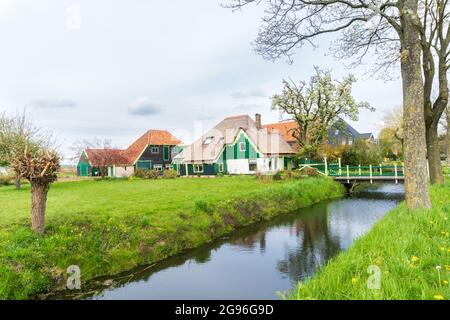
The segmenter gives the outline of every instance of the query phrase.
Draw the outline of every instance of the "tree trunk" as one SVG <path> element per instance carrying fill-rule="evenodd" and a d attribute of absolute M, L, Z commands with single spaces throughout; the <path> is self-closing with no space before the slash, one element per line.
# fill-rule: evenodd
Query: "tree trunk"
<path fill-rule="evenodd" d="M 424 108 L 424 92 L 423 81 L 421 71 L 421 50 L 419 38 L 419 19 L 417 14 L 418 0 L 405 0 L 401 8 L 400 22 L 402 27 L 401 40 L 401 66 L 403 86 L 403 106 L 404 128 L 404 151 L 405 173 L 405 191 L 406 203 L 408 208 L 431 208 L 428 186 L 429 176 L 427 171 L 426 146 Z"/>
<path fill-rule="evenodd" d="M 15 178 L 15 188 L 16 190 L 20 190 L 21 188 L 21 181 L 20 177 L 16 175 Z"/>
<path fill-rule="evenodd" d="M 434 184 L 440 184 L 444 183 L 444 179 L 443 174 L 440 157 L 440 150 L 438 134 L 438 123 L 434 123 L 429 126 L 427 126 L 426 131 L 427 150 L 428 160 L 428 165 L 431 183 Z"/>
<path fill-rule="evenodd" d="M 32 203 L 32 229 L 39 234 L 43 234 L 45 226 L 45 217 L 46 205 L 48 189 L 48 185 L 43 184 L 38 181 L 33 181 L 32 179 L 31 183 Z"/>
<path fill-rule="evenodd" d="M 446 148 L 447 164 L 450 165 L 450 103 L 447 107 L 447 119 L 446 123 L 447 127 L 446 142 L 447 150 Z"/>

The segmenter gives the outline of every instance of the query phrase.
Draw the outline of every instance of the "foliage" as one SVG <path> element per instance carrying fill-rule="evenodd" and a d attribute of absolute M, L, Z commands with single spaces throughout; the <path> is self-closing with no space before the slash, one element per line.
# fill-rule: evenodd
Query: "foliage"
<path fill-rule="evenodd" d="M 317 174 L 319 174 L 317 169 L 312 167 L 306 167 L 300 171 L 310 177 L 315 177 L 319 175 Z"/>
<path fill-rule="evenodd" d="M 344 191 L 341 185 L 329 179 L 309 179 L 281 182 L 260 182 L 251 177 L 232 177 L 225 179 L 162 179 L 151 181 L 141 179 L 104 181 L 100 183 L 89 180 L 55 183 L 48 195 L 47 229 L 44 237 L 34 234 L 28 228 L 28 185 L 21 191 L 15 191 L 10 187 L 0 188 L 0 203 L 5 204 L 0 212 L 0 299 L 19 299 L 35 297 L 39 294 L 60 288 L 65 282 L 66 270 L 69 265 L 79 265 L 83 273 L 83 284 L 97 276 L 114 274 L 143 264 L 156 262 L 187 249 L 197 247 L 220 237 L 240 226 L 274 217 L 328 198 L 342 196 Z M 219 188 L 221 192 L 210 192 Z"/>
<path fill-rule="evenodd" d="M 351 94 L 352 86 L 357 80 L 350 74 L 341 81 L 333 80 L 329 70 L 322 70 L 316 67 L 316 74 L 312 76 L 309 82 L 301 81 L 298 85 L 294 82 L 283 81 L 283 90 L 281 94 L 277 94 L 272 97 L 272 108 L 288 114 L 299 126 L 292 132 L 293 136 L 297 139 L 300 147 L 300 154 L 309 157 L 318 153 L 318 149 L 322 147 L 326 137 L 328 129 L 342 117 L 347 117 L 353 120 L 357 120 L 360 109 L 365 108 L 373 110 L 367 102 L 357 102 Z"/>
<path fill-rule="evenodd" d="M 431 196 L 433 204 L 433 210 L 417 210 L 410 212 L 403 203 L 391 212 L 375 225 L 369 233 L 355 242 L 348 251 L 342 253 L 333 259 L 316 275 L 298 286 L 285 296 L 290 299 L 316 299 L 333 300 L 350 299 L 354 300 L 365 299 L 380 299 L 384 300 L 399 299 L 450 299 L 450 262 L 449 258 L 450 250 L 450 240 L 449 236 L 450 224 L 450 207 L 447 202 L 450 197 L 450 185 L 448 181 L 444 186 L 431 186 Z M 370 275 L 367 270 L 371 266 L 380 267 L 381 285 L 379 290 L 372 290 L 367 288 L 367 282 Z"/>
<path fill-rule="evenodd" d="M 348 165 L 367 165 L 371 164 L 374 165 L 378 165 L 383 162 L 383 158 L 381 154 L 379 146 L 376 144 L 357 139 L 358 140 L 353 141 L 352 145 L 345 150 L 342 156 L 342 163 Z"/>
<path fill-rule="evenodd" d="M 15 177 L 10 175 L 0 175 L 0 186 L 5 186 L 12 185 L 14 182 Z"/>
<path fill-rule="evenodd" d="M 163 178 L 168 179 L 173 179 L 177 177 L 178 175 L 177 171 L 170 169 L 168 170 L 164 170 L 163 174 Z"/>
<path fill-rule="evenodd" d="M 154 169 L 150 170 L 146 169 L 136 169 L 134 173 L 134 176 L 138 178 L 151 179 L 158 179 L 159 175 L 160 177 L 160 172 Z"/>

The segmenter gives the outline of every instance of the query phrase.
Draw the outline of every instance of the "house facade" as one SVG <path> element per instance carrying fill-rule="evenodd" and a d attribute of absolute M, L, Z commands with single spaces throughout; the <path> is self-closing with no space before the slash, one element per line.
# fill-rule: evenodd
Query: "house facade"
<path fill-rule="evenodd" d="M 376 142 L 373 133 L 360 133 L 343 119 L 339 119 L 327 132 L 327 142 L 331 145 L 335 146 L 340 145 L 351 145 L 355 140 L 359 139 L 370 142 Z M 295 137 L 298 130 L 298 126 L 296 122 L 292 120 L 287 121 L 281 121 L 277 123 L 267 124 L 262 127 L 266 128 L 270 132 L 278 132 L 293 149 L 297 151 L 299 150 L 299 146 L 298 141 Z"/>
<path fill-rule="evenodd" d="M 103 170 L 106 175 L 112 177 L 127 177 L 133 175 L 136 169 L 156 170 L 160 171 L 172 169 L 172 162 L 173 158 L 180 150 L 181 141 L 165 130 L 149 130 L 134 142 L 126 149 L 88 149 L 84 150 L 77 165 L 77 176 L 100 176 Z"/>
<path fill-rule="evenodd" d="M 257 172 L 266 173 L 272 173 L 292 167 L 292 158 L 296 153 L 278 133 L 268 133 L 266 129 L 261 126 L 261 117 L 257 113 L 256 121 L 245 115 L 230 117 L 226 118 L 196 141 L 174 157 L 174 167 L 181 176 L 229 174 L 252 174 Z"/>

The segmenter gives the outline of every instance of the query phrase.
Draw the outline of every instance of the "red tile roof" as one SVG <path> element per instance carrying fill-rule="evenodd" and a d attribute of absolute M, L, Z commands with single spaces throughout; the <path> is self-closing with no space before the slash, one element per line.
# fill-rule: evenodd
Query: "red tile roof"
<path fill-rule="evenodd" d="M 183 142 L 172 135 L 172 134 L 167 131 L 163 130 L 149 130 L 143 135 L 139 138 L 125 150 L 131 162 L 133 164 L 144 150 L 147 145 L 168 145 L 172 146 L 177 145 Z"/>
<path fill-rule="evenodd" d="M 148 145 L 165 145 L 174 146 L 182 143 L 183 142 L 172 135 L 172 134 L 164 130 L 148 130 L 145 134 L 140 137 L 125 150 L 117 149 L 86 149 L 87 156 L 92 166 L 117 165 L 133 165 Z"/>
<path fill-rule="evenodd" d="M 112 149 L 86 149 L 85 151 L 89 161 L 92 166 L 97 167 L 103 167 L 111 165 L 129 165 L 129 160 L 124 153 L 124 150 Z"/>
<path fill-rule="evenodd" d="M 285 122 L 280 122 L 271 124 L 267 124 L 262 126 L 263 128 L 267 128 L 268 132 L 277 132 L 284 138 L 286 142 L 297 142 L 297 140 L 293 135 L 294 130 L 299 127 L 295 121 L 283 121 Z"/>

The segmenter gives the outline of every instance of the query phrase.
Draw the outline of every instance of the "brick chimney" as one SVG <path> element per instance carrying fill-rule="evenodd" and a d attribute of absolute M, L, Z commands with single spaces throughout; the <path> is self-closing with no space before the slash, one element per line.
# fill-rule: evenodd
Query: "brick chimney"
<path fill-rule="evenodd" d="M 262 129 L 261 118 L 261 114 L 257 113 L 255 115 L 255 120 L 257 129 Z"/>

